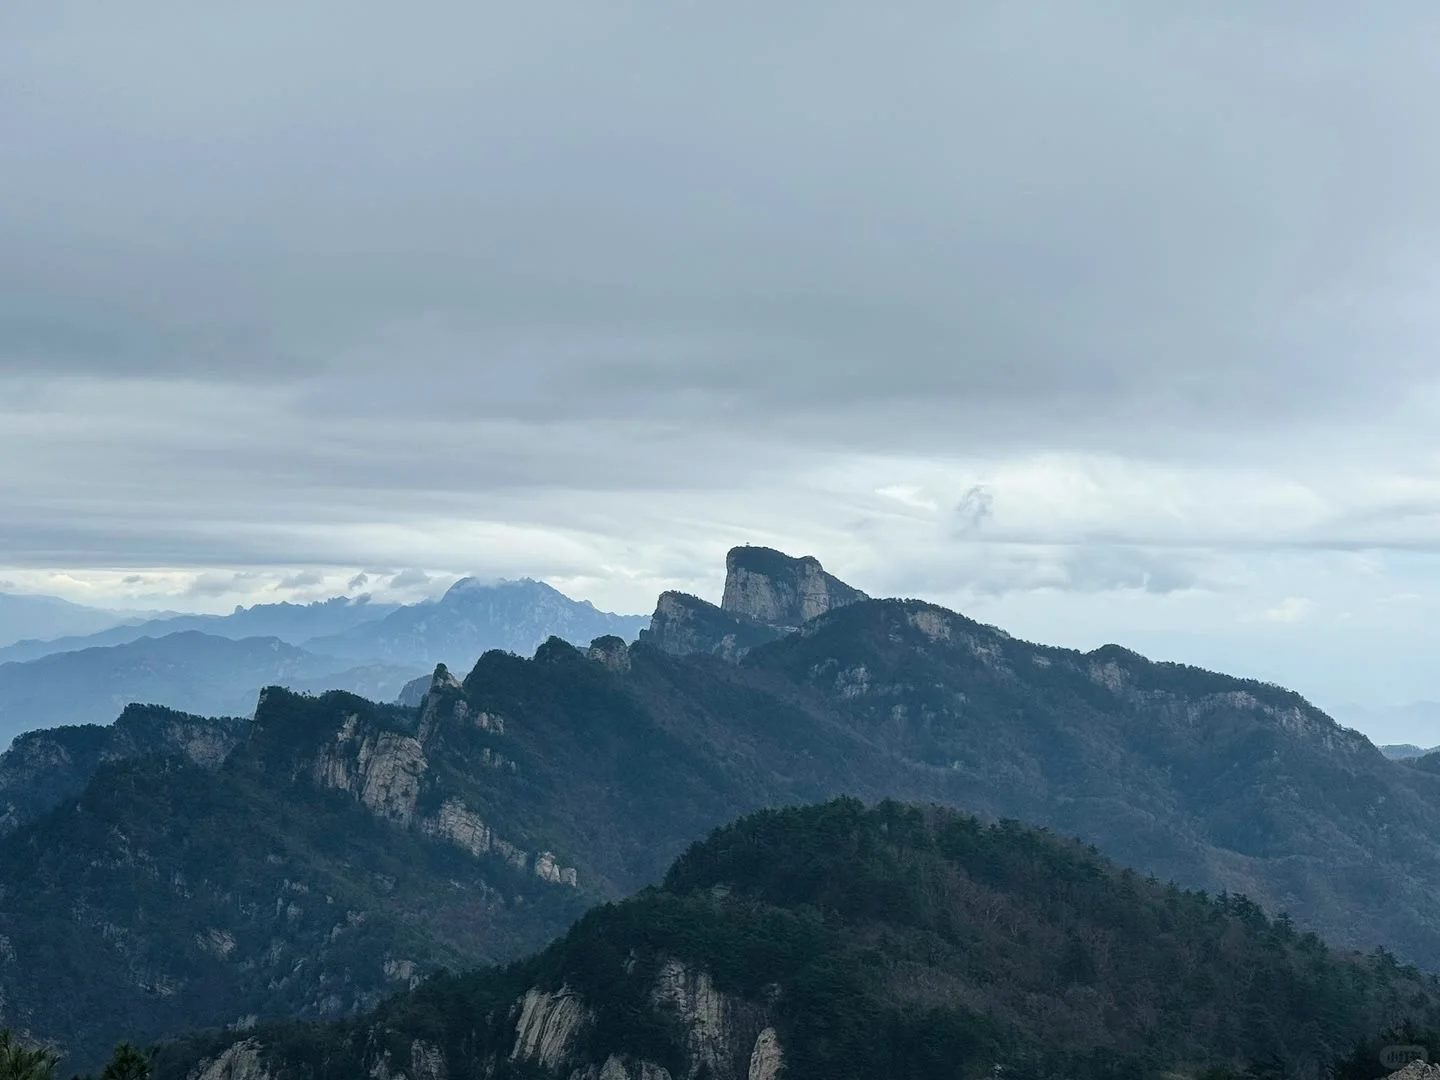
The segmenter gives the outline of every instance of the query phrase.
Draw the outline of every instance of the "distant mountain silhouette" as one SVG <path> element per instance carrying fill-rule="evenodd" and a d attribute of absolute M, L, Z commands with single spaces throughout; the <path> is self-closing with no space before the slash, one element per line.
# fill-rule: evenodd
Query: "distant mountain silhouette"
<path fill-rule="evenodd" d="M 29 661 L 57 653 L 89 648 L 127 644 L 145 637 L 157 638 L 180 632 L 195 631 L 224 638 L 273 637 L 291 644 L 300 644 L 313 637 L 342 632 L 366 622 L 377 621 L 399 608 L 400 604 L 374 603 L 366 596 L 337 598 L 305 604 L 280 603 L 238 607 L 229 615 L 187 614 L 132 622 L 83 635 L 45 639 L 38 631 L 21 641 L 0 649 L 0 663 Z"/>
<path fill-rule="evenodd" d="M 587 601 L 575 601 L 545 583 L 529 579 L 489 583 L 466 577 L 452 586 L 442 598 L 398 609 L 377 622 L 370 622 L 347 631 L 306 641 L 306 647 L 323 654 L 394 663 L 432 666 L 438 663 L 464 665 L 488 650 L 497 649 L 527 656 L 552 635 L 582 646 L 598 636 L 615 635 L 632 641 L 649 622 L 648 616 L 620 615 L 600 611 Z"/>
<path fill-rule="evenodd" d="M 86 635 L 125 623 L 142 621 L 150 616 L 144 613 L 110 611 L 76 604 L 57 597 L 0 591 L 0 646 L 6 646 L 26 638 L 42 638 L 66 635 Z"/>
<path fill-rule="evenodd" d="M 272 637 L 233 640 L 192 630 L 123 644 L 55 654 L 30 662 L 0 664 L 0 749 L 22 731 L 70 725 L 107 724 L 132 702 L 156 704 L 191 713 L 246 716 L 251 712 L 260 687 L 283 684 L 301 690 L 345 689 L 389 700 L 415 675 L 415 669 L 383 665 L 357 665 L 352 661 L 320 656 Z"/>

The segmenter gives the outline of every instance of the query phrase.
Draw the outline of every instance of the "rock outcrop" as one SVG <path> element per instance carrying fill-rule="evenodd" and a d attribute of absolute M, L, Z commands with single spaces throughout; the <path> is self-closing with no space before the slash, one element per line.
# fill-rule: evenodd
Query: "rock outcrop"
<path fill-rule="evenodd" d="M 761 1031 L 753 1047 L 748 1071 L 747 1080 L 778 1080 L 783 1063 L 783 1057 L 776 1030 L 772 1027 L 766 1027 Z"/>
<path fill-rule="evenodd" d="M 351 715 L 335 735 L 331 744 L 323 749 L 316 760 L 312 771 L 315 782 L 320 786 L 347 791 L 355 796 L 376 815 L 407 826 L 414 822 L 421 778 L 428 768 L 423 749 L 418 739 L 394 732 L 371 732 L 362 730 L 358 716 Z"/>
<path fill-rule="evenodd" d="M 610 1054 L 602 1061 L 586 1061 L 581 1050 L 584 1033 L 596 1022 L 597 1010 L 566 985 L 555 991 L 530 990 L 514 1005 L 515 1037 L 509 1060 L 532 1064 L 580 1080 L 776 1080 L 783 1060 L 776 1030 L 768 1024 L 764 1008 L 716 989 L 709 973 L 672 959 L 663 962 L 649 989 L 649 1006 L 675 1036 L 682 1069 L 674 1073 L 653 1061 Z"/>
<path fill-rule="evenodd" d="M 442 664 L 437 667 L 422 705 L 417 734 L 379 728 L 357 714 L 349 714 L 317 752 L 309 771 L 316 786 L 347 792 L 378 817 L 455 844 L 477 857 L 496 855 L 520 871 L 532 867 L 535 876 L 548 883 L 578 887 L 578 870 L 562 865 L 553 851 L 532 852 L 502 837 L 458 796 L 445 797 L 437 809 L 427 814 L 420 809 L 420 793 L 435 773 L 425 751 L 430 739 L 445 725 L 457 725 L 494 736 L 504 735 L 504 718 L 484 712 L 472 712 L 462 693 L 461 685 Z M 477 764 L 512 773 L 517 771 L 514 761 L 487 745 L 466 763 L 471 770 Z M 259 715 L 265 716 L 264 700 Z"/>
<path fill-rule="evenodd" d="M 750 1062 L 766 1025 L 763 1010 L 740 999 L 718 992 L 709 973 L 672 959 L 662 966 L 652 993 L 652 1003 L 658 1012 L 671 1018 L 684 1033 L 684 1045 L 688 1068 L 682 1075 L 687 1080 L 703 1077 L 748 1079 Z"/>
<path fill-rule="evenodd" d="M 203 1062 L 189 1074 L 188 1080 L 271 1080 L 271 1074 L 261 1063 L 260 1057 L 262 1046 L 256 1038 L 248 1038 L 232 1045 L 215 1058 Z"/>
<path fill-rule="evenodd" d="M 515 1041 L 510 1060 L 533 1063 L 543 1068 L 554 1069 L 569 1063 L 579 1035 L 584 1027 L 592 1020 L 592 1014 L 579 995 L 563 987 L 556 992 L 528 991 L 517 1005 L 518 1015 Z"/>
<path fill-rule="evenodd" d="M 759 623 L 791 631 L 805 622 L 834 609 L 868 599 L 865 594 L 825 572 L 819 561 L 812 556 L 796 558 L 766 547 L 744 546 L 731 549 L 727 556 L 727 575 L 721 607 L 727 613 Z"/>
<path fill-rule="evenodd" d="M 648 629 L 641 631 L 639 641 L 675 655 L 708 654 L 735 662 L 752 649 L 796 630 L 808 621 L 837 608 L 868 599 L 866 595 L 825 572 L 814 557 L 793 558 L 772 549 L 760 547 L 736 547 L 727 554 L 727 577 L 720 607 L 692 595 L 671 591 L 661 594 Z"/>
<path fill-rule="evenodd" d="M 641 632 L 639 641 L 675 655 L 708 654 L 734 662 L 754 647 L 779 638 L 784 631 L 736 616 L 698 597 L 672 591 L 661 594 L 649 627 Z"/>
<path fill-rule="evenodd" d="M 1440 1064 L 1430 1063 L 1417 1058 L 1389 1075 L 1385 1080 L 1440 1080 Z"/>
<path fill-rule="evenodd" d="M 587 652 L 587 657 L 618 673 L 622 673 L 629 670 L 631 666 L 628 644 L 621 638 L 612 634 L 593 640 Z"/>

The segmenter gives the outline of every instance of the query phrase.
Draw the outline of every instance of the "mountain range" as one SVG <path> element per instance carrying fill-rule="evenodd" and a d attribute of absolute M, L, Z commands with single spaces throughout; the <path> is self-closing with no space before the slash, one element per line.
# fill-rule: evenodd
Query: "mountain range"
<path fill-rule="evenodd" d="M 275 638 L 229 639 L 186 630 L 159 638 L 144 637 L 126 644 L 53 654 L 30 662 L 0 664 L 0 747 L 22 731 L 48 727 L 92 724 L 113 718 L 130 702 L 160 704 L 185 711 L 215 715 L 249 715 L 260 687 L 279 683 L 303 690 L 345 689 L 388 700 L 397 695 L 416 670 L 381 664 L 354 665 L 349 661 L 316 655 Z"/>
<path fill-rule="evenodd" d="M 372 602 L 368 596 L 342 597 L 301 605 L 287 602 L 238 607 L 229 615 L 186 614 L 134 621 L 78 636 L 30 637 L 0 649 L 0 663 L 27 662 L 57 653 L 128 644 L 143 638 L 161 638 L 187 631 L 231 639 L 268 636 L 296 646 L 316 637 L 343 632 L 361 624 L 375 622 L 398 609 L 401 605 Z"/>
<path fill-rule="evenodd" d="M 0 848 L 0 931 L 10 960 L 0 971 L 0 1022 L 29 1026 L 92 1062 L 119 1035 L 145 1040 L 195 1027 L 244 1028 L 273 1019 L 350 1017 L 432 968 L 514 959 L 563 931 L 580 908 L 652 886 L 695 838 L 748 812 L 845 796 L 954 806 L 989 822 L 1016 818 L 1096 846 L 1120 862 L 1185 888 L 1241 895 L 1341 948 L 1386 946 L 1403 960 L 1440 968 L 1440 771 L 1392 760 L 1287 689 L 1145 658 L 1114 645 L 1085 653 L 1028 643 L 921 600 L 872 600 L 824 572 L 819 563 L 755 547 L 731 551 L 722 603 L 665 593 L 639 642 L 601 636 L 582 649 L 552 637 L 530 657 L 486 651 L 462 681 L 437 668 L 418 708 L 376 705 L 347 694 L 264 693 L 252 724 L 219 763 L 173 739 L 147 751 L 140 739 L 82 763 L 70 732 L 44 733 L 0 758 L 15 822 Z M 60 1016 L 47 1002 L 78 1001 Z"/>
<path fill-rule="evenodd" d="M 28 637 L 54 638 L 69 635 L 87 635 L 127 623 L 141 622 L 153 616 L 146 613 L 111 611 L 73 603 L 57 597 L 11 592 L 0 589 L 0 646 L 7 646 Z"/>
<path fill-rule="evenodd" d="M 305 690 L 343 689 L 381 700 L 393 700 L 411 680 L 446 659 L 467 662 L 491 648 L 527 654 L 552 635 L 583 643 L 607 633 L 632 639 L 648 621 L 645 617 L 611 615 L 530 579 L 488 584 L 465 578 L 437 600 L 406 606 L 374 603 L 361 596 L 302 605 L 284 603 L 241 608 L 226 616 L 174 616 L 109 628 L 87 636 L 22 642 L 0 650 L 0 747 L 21 730 L 109 721 L 129 702 L 153 703 L 188 712 L 249 715 L 260 687 L 275 684 Z"/>

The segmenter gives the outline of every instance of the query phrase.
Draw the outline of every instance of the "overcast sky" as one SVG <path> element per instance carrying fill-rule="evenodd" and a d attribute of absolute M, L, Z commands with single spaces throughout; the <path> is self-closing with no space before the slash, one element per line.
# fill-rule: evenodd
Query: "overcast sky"
<path fill-rule="evenodd" d="M 753 541 L 811 554 L 867 592 L 932 598 L 1036 640 L 1090 647 L 1106 642 L 1290 683 L 1325 707 L 1440 697 L 1440 111 L 1440 9 L 1431 3 L 1223 2 L 666 3 L 74 2 L 20 0 L 0 6 L 0 581 L 99 604 L 203 609 L 356 590 L 414 598 L 462 574 L 540 577 L 609 609 L 647 611 L 663 587 L 718 597 L 725 548 Z"/>

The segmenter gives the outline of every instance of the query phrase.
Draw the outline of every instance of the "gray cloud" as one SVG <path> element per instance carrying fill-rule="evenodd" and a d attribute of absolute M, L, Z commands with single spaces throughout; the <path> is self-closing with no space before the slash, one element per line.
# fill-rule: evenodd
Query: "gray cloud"
<path fill-rule="evenodd" d="M 837 413 L 864 413 L 845 439 L 928 444 L 1045 438 L 1123 447 L 1173 429 L 1218 431 L 1375 409 L 1426 369 L 1423 310 L 1394 310 L 1407 291 L 1423 289 L 1436 228 L 1437 119 L 1409 105 L 1440 90 L 1419 27 L 1440 17 L 1414 4 L 1408 24 L 1361 25 L 1338 3 L 1313 6 L 1282 33 L 1271 15 L 1175 4 L 1158 13 L 1130 3 L 1065 13 L 1024 4 L 914 5 L 901 16 L 850 3 L 826 8 L 825 30 L 796 12 L 720 20 L 702 9 L 598 19 L 581 5 L 544 5 L 544 14 L 435 2 L 424 11 L 313 4 L 304 16 L 264 4 L 217 19 L 149 0 L 119 34 L 103 10 L 82 23 L 38 12 L 11 19 L 0 60 L 11 73 L 1 136 L 20 152 L 3 179 L 9 242 L 0 265 L 0 362 L 8 371 L 203 377 L 294 386 L 299 410 L 540 420 L 711 417 L 823 441 Z M 332 48 L 333 16 L 344 13 L 347 49 Z"/>
<path fill-rule="evenodd" d="M 255 572 L 244 571 L 242 572 L 209 572 L 198 574 L 186 588 L 184 594 L 187 598 L 198 599 L 223 596 L 230 594 L 242 593 L 252 586 L 258 576 Z"/>
<path fill-rule="evenodd" d="M 984 485 L 973 485 L 965 491 L 954 511 L 959 523 L 959 529 L 962 534 L 974 533 L 993 515 L 994 496 Z"/>
<path fill-rule="evenodd" d="M 325 574 L 310 569 L 283 576 L 276 584 L 275 588 L 287 590 L 312 588 L 325 582 Z"/>

